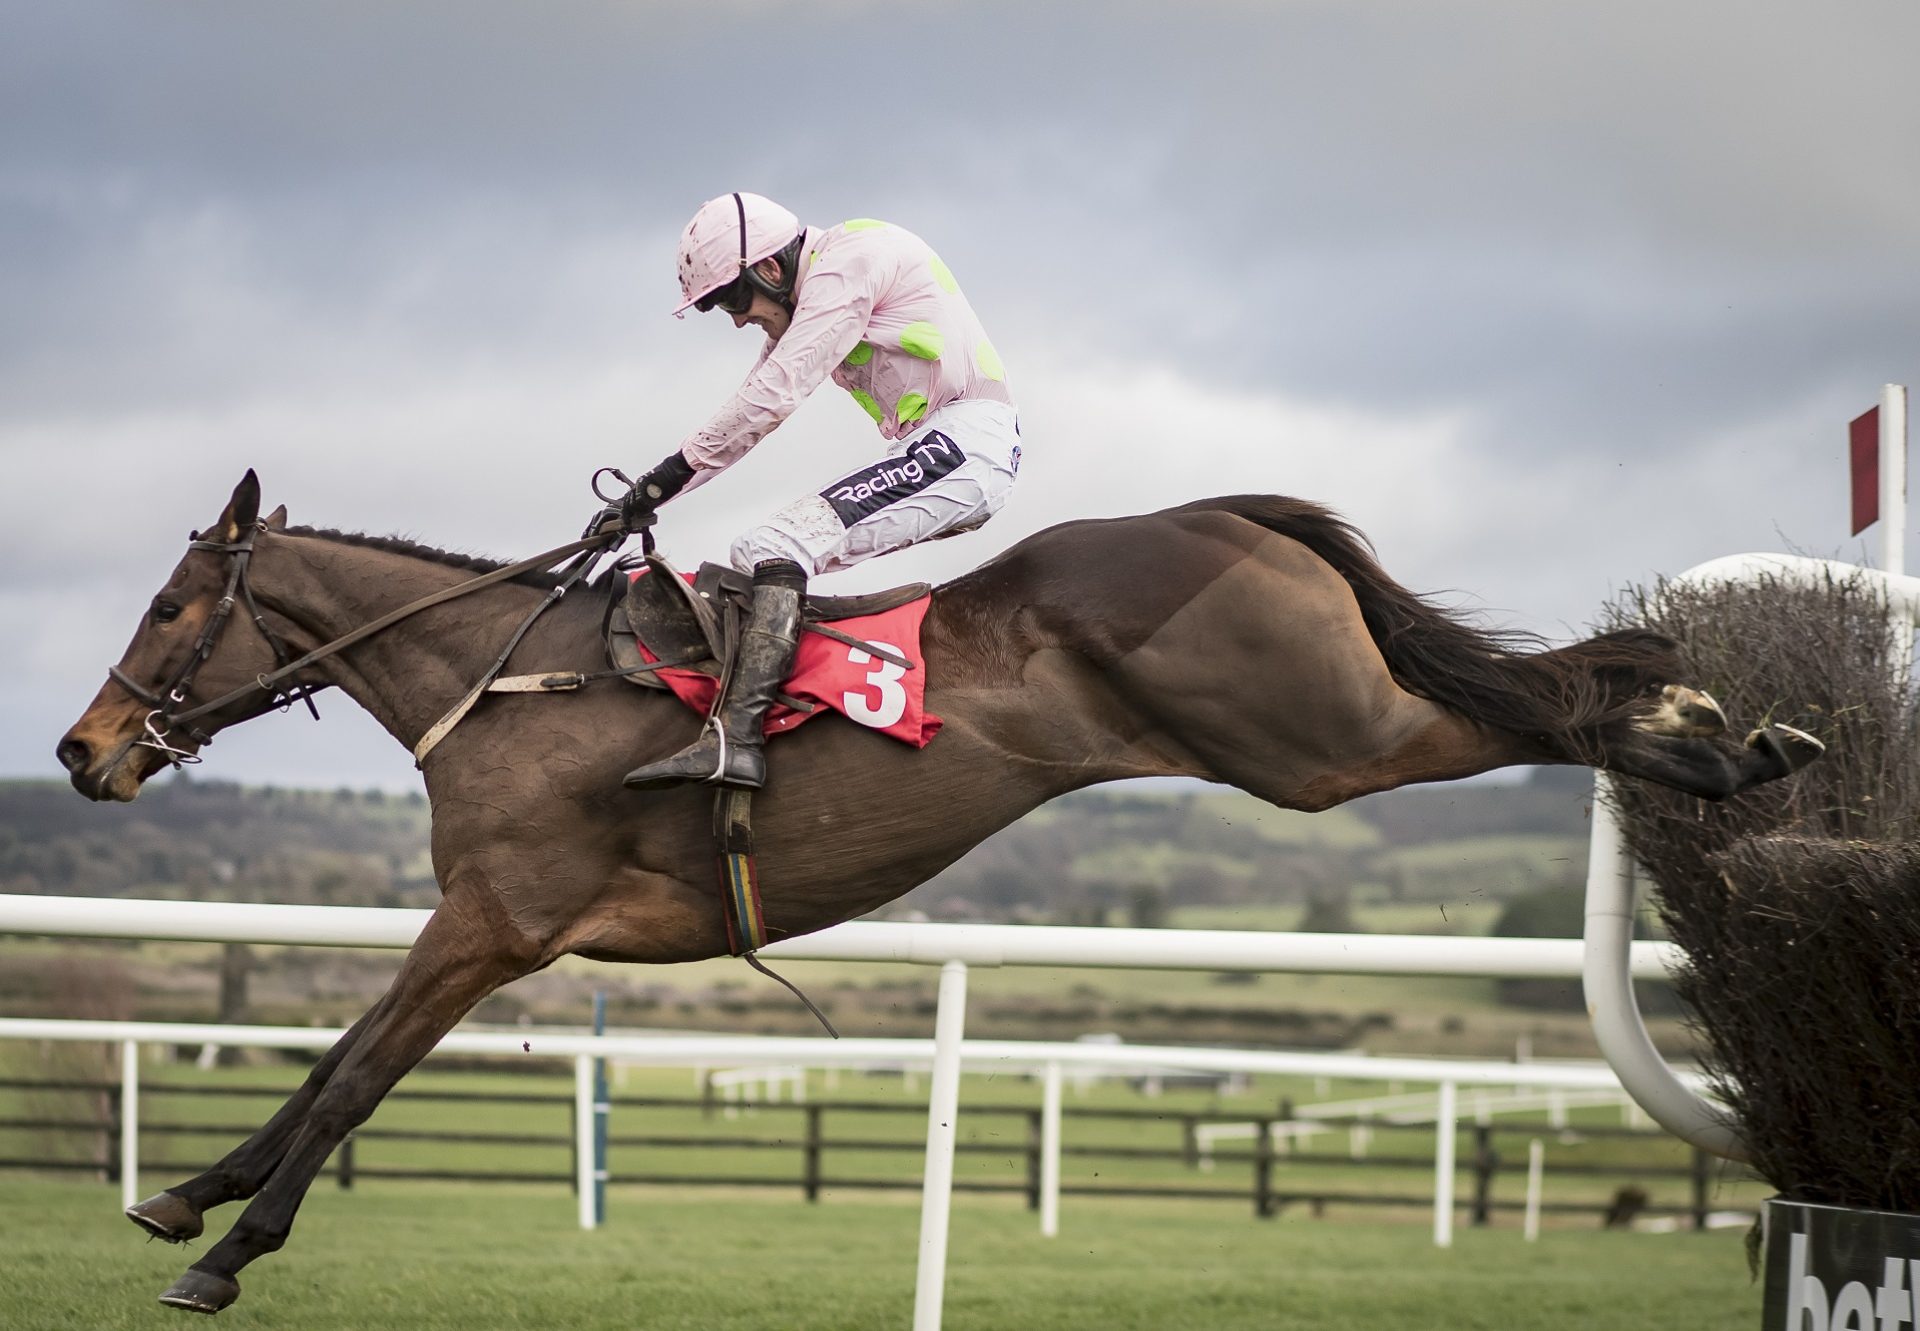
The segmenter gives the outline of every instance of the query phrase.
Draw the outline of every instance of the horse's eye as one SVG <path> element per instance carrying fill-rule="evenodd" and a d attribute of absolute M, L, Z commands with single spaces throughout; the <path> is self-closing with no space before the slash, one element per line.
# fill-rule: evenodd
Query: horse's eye
<path fill-rule="evenodd" d="M 181 613 L 181 607 L 172 603 L 161 601 L 154 604 L 152 610 L 152 617 L 155 623 L 169 623 L 177 619 Z"/>

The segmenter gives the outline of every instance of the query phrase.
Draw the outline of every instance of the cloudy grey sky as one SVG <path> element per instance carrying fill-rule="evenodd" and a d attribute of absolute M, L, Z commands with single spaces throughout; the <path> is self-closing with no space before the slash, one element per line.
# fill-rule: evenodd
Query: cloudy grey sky
<path fill-rule="evenodd" d="M 440 3 L 64 3 L 12 8 L 0 57 L 0 427 L 6 521 L 0 528 L 0 774 L 55 775 L 51 747 L 84 705 L 182 546 L 250 464 L 296 520 L 404 534 L 506 556 L 566 540 L 592 508 L 583 483 L 596 465 L 648 466 L 711 412 L 752 361 L 752 337 L 715 318 L 672 321 L 674 238 L 699 201 L 737 187 L 769 193 L 814 222 L 880 216 L 924 234 L 955 270 L 1002 350 L 1022 412 L 1027 464 L 1012 506 L 985 531 L 844 574 L 842 590 L 962 571 L 1031 531 L 1074 516 L 1144 510 L 1211 493 L 1275 490 L 1329 501 L 1371 533 L 1391 571 L 1416 589 L 1454 591 L 1499 622 L 1569 637 L 1617 587 L 1740 549 L 1858 554 L 1846 535 L 1845 421 L 1920 372 L 1920 97 L 1913 79 L 1920 15 L 1910 3 L 1294 3 L 1068 4 Z M 829 386 L 733 473 L 668 511 L 666 543 L 683 564 L 719 555 L 736 529 L 881 447 L 861 411 Z M 407 785 L 407 755 L 340 701 L 322 725 L 275 717 L 223 736 L 203 771 L 252 781 Z"/>

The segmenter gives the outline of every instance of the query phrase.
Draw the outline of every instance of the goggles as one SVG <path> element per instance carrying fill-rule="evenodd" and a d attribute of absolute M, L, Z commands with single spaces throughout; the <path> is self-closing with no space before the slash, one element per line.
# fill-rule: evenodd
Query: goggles
<path fill-rule="evenodd" d="M 751 306 L 755 289 L 749 282 L 746 274 L 743 270 L 733 281 L 699 298 L 694 303 L 695 310 L 704 313 L 717 308 L 731 315 L 745 314 Z"/>

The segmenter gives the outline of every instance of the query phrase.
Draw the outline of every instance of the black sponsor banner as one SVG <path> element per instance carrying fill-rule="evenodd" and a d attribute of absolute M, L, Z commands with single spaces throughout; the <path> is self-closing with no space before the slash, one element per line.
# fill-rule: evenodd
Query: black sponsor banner
<path fill-rule="evenodd" d="M 1804 1204 L 1777 1199 L 1768 1200 L 1763 1331 L 1920 1331 L 1920 1215 Z"/>
<path fill-rule="evenodd" d="M 939 430 L 930 430 L 909 446 L 903 456 L 888 458 L 847 476 L 821 493 L 847 528 L 892 503 L 907 498 L 958 468 L 966 459 L 958 445 Z"/>

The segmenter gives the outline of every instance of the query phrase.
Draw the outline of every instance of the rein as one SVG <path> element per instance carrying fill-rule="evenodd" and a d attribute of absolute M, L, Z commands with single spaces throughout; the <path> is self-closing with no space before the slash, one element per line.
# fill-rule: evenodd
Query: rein
<path fill-rule="evenodd" d="M 135 743 L 162 752 L 175 767 L 200 760 L 198 755 L 167 742 L 174 728 L 182 726 L 190 740 L 203 746 L 213 738 L 189 723 L 259 692 L 267 692 L 274 703 L 306 702 L 317 720 L 319 714 L 311 696 L 327 685 L 294 679 L 301 671 L 416 614 L 566 558 L 591 551 L 521 625 L 487 677 L 490 681 L 535 619 L 583 577 L 601 551 L 624 540 L 627 532 L 615 530 L 587 536 L 419 598 L 291 661 L 285 644 L 266 624 L 250 588 L 248 569 L 256 538 L 269 529 L 258 522 L 231 544 L 194 538 L 188 549 L 216 552 L 233 558 L 225 590 L 182 668 L 159 689 L 151 689 L 130 678 L 116 666 L 109 666 L 109 676 L 139 701 L 153 708 L 145 720 L 146 736 Z M 277 668 L 251 683 L 185 710 L 179 710 L 195 675 L 211 654 L 239 598 L 275 653 Z"/>

